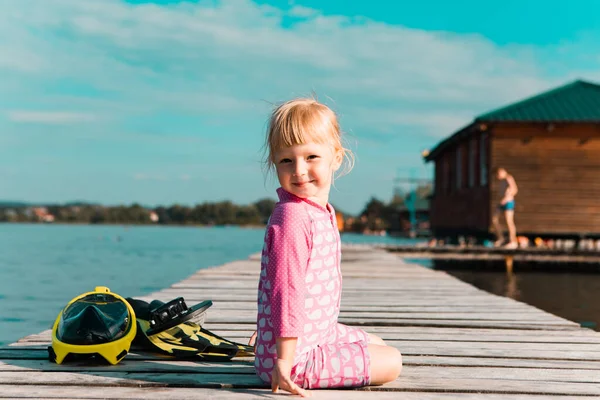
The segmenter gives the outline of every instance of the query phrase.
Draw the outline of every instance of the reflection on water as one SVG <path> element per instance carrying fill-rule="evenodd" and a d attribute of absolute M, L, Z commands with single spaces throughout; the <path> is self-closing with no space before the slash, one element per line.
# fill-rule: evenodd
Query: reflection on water
<path fill-rule="evenodd" d="M 483 290 L 499 295 L 505 296 L 531 305 L 556 315 L 578 323 L 585 327 L 600 331 L 600 272 L 572 272 L 581 270 L 580 266 L 574 265 L 565 266 L 558 271 L 556 263 L 546 265 L 538 263 L 534 266 L 515 261 L 512 273 L 505 272 L 503 261 L 494 262 L 470 261 L 451 262 L 438 260 L 425 262 L 435 269 L 442 269 L 454 276 Z M 423 260 L 413 260 L 423 264 Z"/>

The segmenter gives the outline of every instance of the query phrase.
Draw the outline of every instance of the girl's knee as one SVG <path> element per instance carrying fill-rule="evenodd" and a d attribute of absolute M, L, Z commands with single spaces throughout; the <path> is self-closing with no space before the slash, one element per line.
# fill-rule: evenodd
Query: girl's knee
<path fill-rule="evenodd" d="M 394 373 L 395 375 L 394 380 L 399 377 L 402 371 L 403 365 L 402 355 L 400 351 L 397 349 L 392 347 L 393 350 L 392 355 L 393 353 L 394 367 Z"/>
<path fill-rule="evenodd" d="M 393 347 L 388 346 L 388 354 L 389 360 L 387 381 L 391 382 L 397 379 L 400 375 L 402 371 L 402 356 L 399 350 Z"/>
<path fill-rule="evenodd" d="M 402 369 L 402 355 L 396 348 L 389 346 L 382 346 L 374 345 L 370 347 L 371 353 L 371 385 L 379 385 L 391 382 L 395 380 L 400 376 Z"/>

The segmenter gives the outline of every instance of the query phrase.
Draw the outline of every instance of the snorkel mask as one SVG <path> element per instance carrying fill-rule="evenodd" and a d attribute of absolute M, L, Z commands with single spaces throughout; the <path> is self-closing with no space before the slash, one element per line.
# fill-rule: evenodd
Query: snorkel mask
<path fill-rule="evenodd" d="M 106 287 L 99 286 L 92 292 L 85 293 L 73 298 L 59 314 L 53 326 L 52 333 L 52 344 L 48 349 L 50 360 L 60 364 L 68 357 L 75 358 L 100 356 L 111 364 L 116 364 L 122 360 L 128 352 L 137 332 L 135 313 L 129 303 L 122 297 L 112 292 Z"/>

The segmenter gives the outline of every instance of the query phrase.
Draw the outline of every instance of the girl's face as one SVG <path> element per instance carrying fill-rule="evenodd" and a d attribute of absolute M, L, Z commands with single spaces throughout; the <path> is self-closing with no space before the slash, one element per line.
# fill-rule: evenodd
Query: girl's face
<path fill-rule="evenodd" d="M 341 164 L 343 155 L 341 151 L 336 152 L 329 144 L 310 143 L 294 145 L 275 152 L 273 159 L 281 187 L 287 191 L 301 198 L 307 198 L 325 207 L 328 202 L 330 188 L 334 171 L 338 170 Z"/>

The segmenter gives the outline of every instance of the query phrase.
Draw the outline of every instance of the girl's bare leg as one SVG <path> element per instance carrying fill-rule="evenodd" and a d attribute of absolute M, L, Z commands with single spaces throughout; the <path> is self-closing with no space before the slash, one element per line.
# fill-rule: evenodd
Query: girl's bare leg
<path fill-rule="evenodd" d="M 383 346 L 386 346 L 386 343 L 379 337 L 373 334 L 369 333 L 367 333 L 369 336 L 369 343 L 371 344 L 375 344 Z"/>
<path fill-rule="evenodd" d="M 402 357 L 400 352 L 394 347 L 376 344 L 369 344 L 368 349 L 370 354 L 371 376 L 371 385 L 381 385 L 396 380 L 402 371 Z"/>

